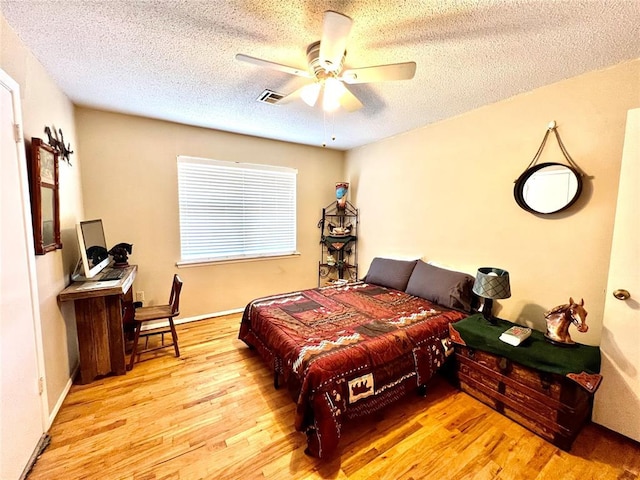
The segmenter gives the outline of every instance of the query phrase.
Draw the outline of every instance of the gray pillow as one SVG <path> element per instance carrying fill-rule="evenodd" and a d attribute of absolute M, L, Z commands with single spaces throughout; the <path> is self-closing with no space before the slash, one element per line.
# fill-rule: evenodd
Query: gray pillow
<path fill-rule="evenodd" d="M 422 261 L 418 261 L 413 271 L 406 288 L 406 293 L 423 298 L 443 306 L 470 312 L 473 299 L 473 295 L 472 290 L 474 282 L 474 278 L 468 274 L 449 270 L 437 267 L 426 263 Z"/>
<path fill-rule="evenodd" d="M 373 259 L 367 274 L 363 279 L 366 283 L 370 283 L 398 290 L 404 291 L 417 261 L 415 260 L 408 261 L 382 258 L 377 257 Z"/>

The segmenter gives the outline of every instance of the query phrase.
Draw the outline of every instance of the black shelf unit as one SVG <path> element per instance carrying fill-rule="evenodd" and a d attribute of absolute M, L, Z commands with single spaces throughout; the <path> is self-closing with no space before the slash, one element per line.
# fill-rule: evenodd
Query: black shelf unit
<path fill-rule="evenodd" d="M 339 280 L 356 281 L 358 277 L 357 240 L 359 217 L 358 209 L 348 202 L 342 208 L 336 201 L 322 209 L 322 217 L 318 223 L 318 227 L 321 231 L 320 243 L 321 247 L 321 254 L 318 271 L 318 287 L 329 285 Z"/>

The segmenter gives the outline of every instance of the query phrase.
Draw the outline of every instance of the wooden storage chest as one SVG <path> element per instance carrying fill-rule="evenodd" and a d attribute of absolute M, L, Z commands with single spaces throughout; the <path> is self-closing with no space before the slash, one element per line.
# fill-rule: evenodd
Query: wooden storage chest
<path fill-rule="evenodd" d="M 458 345 L 455 345 L 457 378 L 461 389 L 469 394 L 564 450 L 569 450 L 581 427 L 591 418 L 592 402 L 592 395 L 576 383 L 561 375 L 539 371 L 523 366 L 504 357 Z"/>
<path fill-rule="evenodd" d="M 564 450 L 569 450 L 583 425 L 590 420 L 593 402 L 593 395 L 600 383 L 600 352 L 598 347 L 577 344 L 574 348 L 558 347 L 547 342 L 541 332 L 535 331 L 520 346 L 514 347 L 499 340 L 500 334 L 512 326 L 510 322 L 499 320 L 495 323 L 489 323 L 480 315 L 473 315 L 450 326 L 451 337 L 454 347 L 455 378 L 461 389 L 555 445 Z"/>

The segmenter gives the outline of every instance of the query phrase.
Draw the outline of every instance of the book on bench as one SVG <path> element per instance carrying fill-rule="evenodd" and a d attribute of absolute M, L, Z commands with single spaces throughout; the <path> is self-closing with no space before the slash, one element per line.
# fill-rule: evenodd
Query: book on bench
<path fill-rule="evenodd" d="M 513 326 L 501 334 L 499 338 L 500 340 L 513 346 L 518 346 L 531 335 L 531 328 L 520 326 Z"/>

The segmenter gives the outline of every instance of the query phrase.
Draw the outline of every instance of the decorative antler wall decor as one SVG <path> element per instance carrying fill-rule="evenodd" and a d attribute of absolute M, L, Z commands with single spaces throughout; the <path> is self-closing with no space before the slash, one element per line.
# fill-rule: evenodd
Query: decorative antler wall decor
<path fill-rule="evenodd" d="M 64 142 L 63 133 L 61 129 L 58 130 L 60 136 L 58 139 L 58 134 L 54 126 L 52 136 L 52 129 L 46 125 L 44 131 L 48 138 L 48 143 L 53 149 L 57 151 L 64 160 L 70 165 L 71 164 L 69 156 L 75 152 L 71 150 L 70 142 L 66 147 Z"/>

